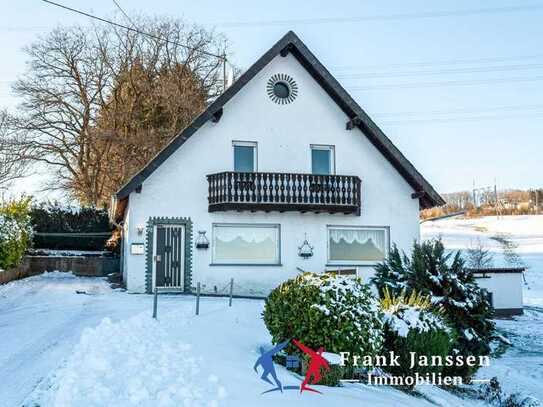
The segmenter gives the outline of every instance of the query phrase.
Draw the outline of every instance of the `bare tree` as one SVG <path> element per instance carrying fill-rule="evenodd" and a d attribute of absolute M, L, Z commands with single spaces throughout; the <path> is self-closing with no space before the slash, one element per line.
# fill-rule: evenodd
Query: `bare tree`
<path fill-rule="evenodd" d="M 221 74 L 221 61 L 209 53 L 224 54 L 227 44 L 221 36 L 198 27 L 185 25 L 182 21 L 163 18 L 150 19 L 138 18 L 136 23 L 140 29 L 153 34 L 153 38 L 110 26 L 58 28 L 27 48 L 26 52 L 29 57 L 28 72 L 14 84 L 14 92 L 22 98 L 21 115 L 17 121 L 18 129 L 25 132 L 22 158 L 45 164 L 55 171 L 50 188 L 64 190 L 84 204 L 101 205 L 108 203 L 109 194 L 131 175 L 142 163 L 119 170 L 108 161 L 116 150 L 115 162 L 122 162 L 125 152 L 117 147 L 130 140 L 131 148 L 138 150 L 139 144 L 127 136 L 144 137 L 122 127 L 129 121 L 142 119 L 120 110 L 123 101 L 129 100 L 126 93 L 135 89 L 141 93 L 133 95 L 146 100 L 150 94 L 142 92 L 150 86 L 129 86 L 133 76 L 126 74 L 134 71 L 134 66 L 140 66 L 142 75 L 148 76 L 147 84 L 156 85 L 166 72 L 189 72 L 202 96 L 200 103 L 193 103 L 182 119 L 174 120 L 175 124 L 158 132 L 163 136 L 153 139 L 152 153 L 144 151 L 150 145 L 141 145 L 142 151 L 132 152 L 137 157 L 149 157 L 164 145 L 200 111 L 205 107 L 205 103 L 220 92 Z M 154 131 L 162 124 L 156 123 Z"/>
<path fill-rule="evenodd" d="M 485 246 L 479 237 L 476 242 L 472 242 L 470 246 L 466 252 L 467 256 L 466 261 L 468 267 L 478 269 L 491 268 L 493 265 L 493 256 L 491 252 Z"/>
<path fill-rule="evenodd" d="M 6 188 L 10 186 L 12 182 L 25 176 L 27 168 L 27 161 L 20 158 L 20 137 L 13 125 L 13 123 L 8 113 L 4 111 L 0 111 L 0 189 Z"/>

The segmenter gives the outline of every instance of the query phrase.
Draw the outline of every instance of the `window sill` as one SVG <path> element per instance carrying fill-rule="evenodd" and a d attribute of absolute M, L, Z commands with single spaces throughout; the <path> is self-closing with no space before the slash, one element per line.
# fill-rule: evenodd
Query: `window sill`
<path fill-rule="evenodd" d="M 325 264 L 325 267 L 374 267 L 382 262 L 376 262 L 374 263 L 329 263 Z"/>
<path fill-rule="evenodd" d="M 208 265 L 213 267 L 218 266 L 222 266 L 220 267 L 227 266 L 233 266 L 237 267 L 242 266 L 248 266 L 269 267 L 282 267 L 281 263 L 270 264 L 266 263 L 256 263 L 252 264 L 248 263 L 211 263 Z"/>

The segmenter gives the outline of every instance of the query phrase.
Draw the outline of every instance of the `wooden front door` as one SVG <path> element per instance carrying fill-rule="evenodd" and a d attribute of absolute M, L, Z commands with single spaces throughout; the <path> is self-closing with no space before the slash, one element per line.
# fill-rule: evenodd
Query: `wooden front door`
<path fill-rule="evenodd" d="M 155 287 L 162 288 L 183 289 L 184 277 L 184 263 L 185 255 L 184 250 L 185 244 L 184 240 L 185 230 L 184 226 L 174 225 L 157 225 L 155 229 L 155 238 L 156 240 L 154 258 L 155 262 Z"/>

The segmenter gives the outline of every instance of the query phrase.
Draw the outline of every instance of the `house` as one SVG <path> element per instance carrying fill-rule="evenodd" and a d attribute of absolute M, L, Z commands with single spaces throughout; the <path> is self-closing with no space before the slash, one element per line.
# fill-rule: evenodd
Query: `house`
<path fill-rule="evenodd" d="M 130 292 L 151 292 L 156 288 L 190 292 L 199 281 L 203 293 L 223 293 L 233 277 L 237 294 L 261 296 L 285 280 L 296 276 L 301 270 L 318 272 L 337 270 L 369 278 L 375 264 L 386 257 L 392 242 L 407 252 L 419 234 L 419 209 L 444 204 L 444 200 L 392 143 L 295 34 L 288 32 L 147 165 L 116 193 L 112 207 L 112 218 L 123 227 L 122 261 L 123 277 Z"/>
<path fill-rule="evenodd" d="M 523 267 L 493 267 L 487 268 L 468 269 L 473 273 L 478 285 L 489 293 L 490 302 L 494 310 L 494 314 L 498 317 L 507 317 L 523 314 L 523 295 L 522 291 L 523 279 L 523 273 L 527 270 Z"/>

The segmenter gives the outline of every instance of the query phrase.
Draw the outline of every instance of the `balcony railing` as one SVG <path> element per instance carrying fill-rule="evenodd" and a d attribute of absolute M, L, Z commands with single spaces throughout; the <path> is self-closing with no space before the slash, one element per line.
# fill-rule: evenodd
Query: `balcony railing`
<path fill-rule="evenodd" d="M 270 211 L 279 211 L 322 212 L 352 214 L 360 215 L 361 201 L 361 180 L 358 176 L 335 175 L 319 175 L 294 173 L 242 172 L 221 172 L 207 176 L 209 187 L 209 212 L 233 210 Z"/>

